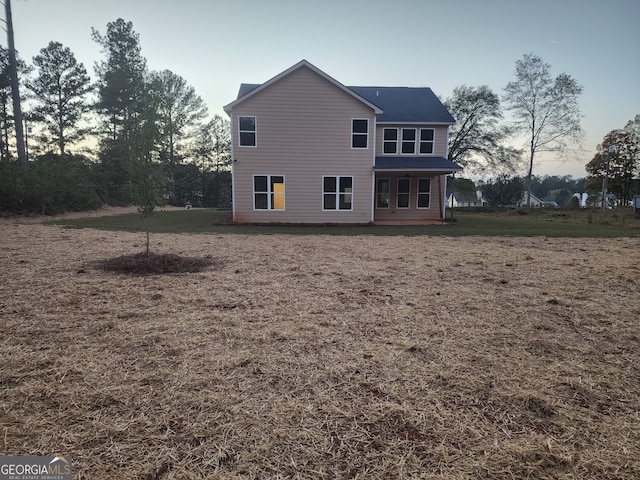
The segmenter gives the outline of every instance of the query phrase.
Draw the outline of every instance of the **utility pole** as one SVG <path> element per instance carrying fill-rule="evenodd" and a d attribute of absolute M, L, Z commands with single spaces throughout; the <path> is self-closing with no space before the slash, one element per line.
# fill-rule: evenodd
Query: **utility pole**
<path fill-rule="evenodd" d="M 5 6 L 8 42 L 10 78 L 13 102 L 14 124 L 16 140 L 16 145 L 18 156 L 18 160 L 21 166 L 25 167 L 29 164 L 25 146 L 23 124 L 23 117 L 21 109 L 19 90 L 19 84 L 17 70 L 17 62 L 14 41 L 14 36 L 12 22 L 11 5 L 10 0 L 5 0 Z"/>

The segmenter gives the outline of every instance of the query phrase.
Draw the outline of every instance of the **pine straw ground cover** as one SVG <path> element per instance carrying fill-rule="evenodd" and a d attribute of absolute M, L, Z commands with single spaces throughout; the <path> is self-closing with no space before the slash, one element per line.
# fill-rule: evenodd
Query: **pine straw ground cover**
<path fill-rule="evenodd" d="M 0 225 L 0 453 L 7 455 L 71 454 L 75 479 L 370 479 L 444 478 L 449 479 L 640 479 L 640 239 L 591 239 L 193 235 L 152 234 L 153 252 L 216 260 L 205 272 L 168 275 L 118 275 L 97 269 L 93 262 L 142 251 L 143 234 L 77 230 L 5 220 Z"/>

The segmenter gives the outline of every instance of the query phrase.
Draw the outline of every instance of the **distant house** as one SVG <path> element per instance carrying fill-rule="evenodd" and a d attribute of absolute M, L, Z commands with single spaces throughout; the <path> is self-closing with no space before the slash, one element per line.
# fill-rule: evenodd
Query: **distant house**
<path fill-rule="evenodd" d="M 551 208 L 559 208 L 560 206 L 559 202 L 563 201 L 562 200 L 557 198 L 558 197 L 547 196 L 549 197 L 544 197 L 540 199 L 541 205 L 542 207 Z"/>
<path fill-rule="evenodd" d="M 533 194 L 531 194 L 530 201 L 530 206 L 533 207 L 541 207 L 544 205 L 543 204 L 542 200 Z M 516 206 L 521 207 L 525 207 L 529 205 L 528 201 L 528 192 L 525 191 L 521 199 Z"/>
<path fill-rule="evenodd" d="M 611 194 L 607 194 L 605 198 L 605 209 L 612 209 L 616 202 L 616 198 L 615 195 Z M 602 195 L 601 193 L 597 195 L 596 194 L 595 200 L 593 205 L 594 207 L 602 209 Z"/>
<path fill-rule="evenodd" d="M 241 84 L 237 99 L 223 107 L 231 119 L 233 202 L 233 221 L 238 222 L 263 223 L 347 223 L 354 224 L 391 221 L 419 221 L 443 219 L 445 215 L 446 176 L 463 168 L 447 159 L 448 130 L 455 121 L 430 88 L 384 87 L 347 87 L 304 60 L 262 84 Z"/>
<path fill-rule="evenodd" d="M 450 193 L 448 196 L 447 206 L 451 208 L 454 207 L 485 207 L 487 203 L 483 196 L 482 191 L 478 191 L 474 194 L 464 193 Z"/>

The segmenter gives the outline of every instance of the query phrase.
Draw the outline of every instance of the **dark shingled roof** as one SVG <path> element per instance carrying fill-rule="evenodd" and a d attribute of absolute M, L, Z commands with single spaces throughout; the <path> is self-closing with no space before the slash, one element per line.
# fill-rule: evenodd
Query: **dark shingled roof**
<path fill-rule="evenodd" d="M 378 122 L 396 122 L 403 123 L 408 122 L 453 124 L 455 120 L 430 88 L 392 87 L 377 87 L 347 87 L 371 103 L 382 109 L 384 113 L 376 118 Z"/>
<path fill-rule="evenodd" d="M 246 95 L 257 88 L 261 86 L 261 84 L 249 84 L 241 83 L 237 98 L 238 99 Z"/>
<path fill-rule="evenodd" d="M 403 157 L 385 157 L 375 157 L 375 170 L 419 170 L 428 171 L 451 172 L 464 170 L 459 165 L 443 157 L 413 157 L 409 156 Z"/>
<path fill-rule="evenodd" d="M 454 119 L 430 88 L 390 87 L 346 87 L 356 94 L 383 110 L 383 114 L 377 117 L 377 122 L 420 123 L 435 123 L 450 124 L 455 123 Z M 262 85 L 259 84 L 243 84 L 239 87 L 238 100 Z"/>

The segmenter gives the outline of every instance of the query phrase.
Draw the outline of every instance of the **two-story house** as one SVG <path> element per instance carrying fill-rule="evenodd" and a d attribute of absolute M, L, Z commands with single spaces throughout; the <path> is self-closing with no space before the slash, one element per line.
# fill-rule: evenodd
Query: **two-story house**
<path fill-rule="evenodd" d="M 462 168 L 447 159 L 448 130 L 454 119 L 429 88 L 383 87 L 347 87 L 304 60 L 262 84 L 242 84 L 237 99 L 224 107 L 231 120 L 233 199 L 233 221 L 243 223 L 308 223 L 315 224 L 425 221 L 443 219 L 445 215 L 446 176 Z"/>

